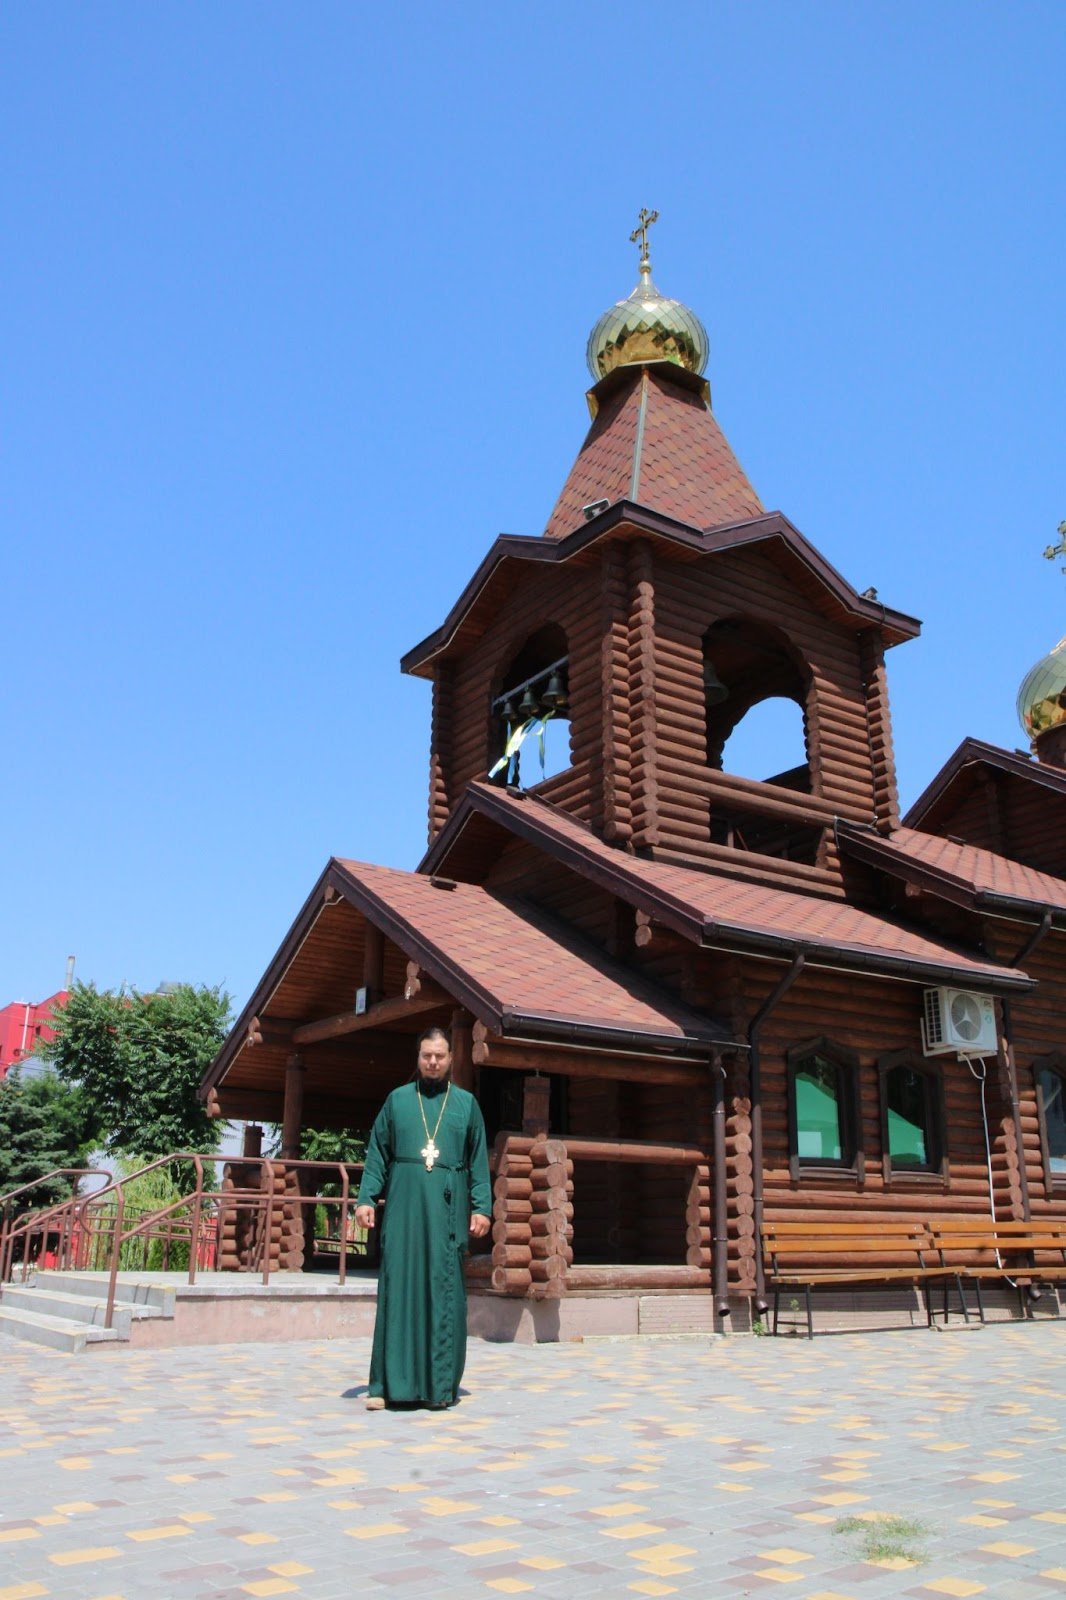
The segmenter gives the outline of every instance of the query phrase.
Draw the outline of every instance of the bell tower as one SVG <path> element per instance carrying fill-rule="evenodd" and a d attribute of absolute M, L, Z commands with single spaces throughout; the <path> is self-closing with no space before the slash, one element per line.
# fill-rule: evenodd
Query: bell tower
<path fill-rule="evenodd" d="M 705 372 L 711 346 L 702 321 L 688 306 L 661 293 L 652 278 L 648 233 L 658 214 L 644 209 L 630 238 L 639 246 L 638 285 L 597 320 L 588 341 L 590 427 L 540 536 L 500 536 L 439 629 L 403 659 L 404 670 L 433 679 L 434 692 L 429 837 L 435 838 L 472 780 L 533 790 L 626 850 L 831 888 L 840 875 L 831 825 L 837 816 L 890 829 L 899 819 L 884 667 L 884 649 L 916 634 L 919 624 L 853 589 L 781 513 L 766 511 L 719 425 Z M 779 770 L 769 749 L 758 772 L 731 770 L 732 736 L 750 714 L 773 699 L 793 718 L 802 757 Z"/>

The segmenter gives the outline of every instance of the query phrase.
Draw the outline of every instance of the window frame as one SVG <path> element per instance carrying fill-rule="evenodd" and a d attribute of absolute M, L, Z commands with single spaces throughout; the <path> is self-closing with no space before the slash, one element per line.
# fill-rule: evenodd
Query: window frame
<path fill-rule="evenodd" d="M 811 1177 L 833 1180 L 846 1179 L 863 1184 L 865 1177 L 865 1153 L 863 1147 L 858 1053 L 825 1036 L 818 1036 L 788 1048 L 786 1055 L 786 1098 L 788 1125 L 789 1171 L 794 1184 Z M 841 1159 L 799 1156 L 799 1135 L 796 1093 L 796 1079 L 804 1064 L 813 1057 L 822 1057 L 836 1070 L 838 1082 L 838 1121 L 842 1154 Z"/>
<path fill-rule="evenodd" d="M 920 1056 L 912 1050 L 902 1049 L 885 1053 L 877 1059 L 882 1166 L 885 1187 L 905 1183 L 936 1183 L 947 1188 L 949 1177 L 946 1106 L 942 1065 L 937 1061 Z M 902 1068 L 917 1074 L 923 1082 L 927 1117 L 925 1135 L 929 1161 L 923 1166 L 895 1166 L 891 1157 L 889 1132 L 888 1079 L 892 1072 Z"/>
<path fill-rule="evenodd" d="M 1056 1051 L 1035 1059 L 1031 1065 L 1038 1118 L 1038 1123 L 1045 1183 L 1045 1192 L 1047 1196 L 1066 1194 L 1066 1172 L 1055 1172 L 1051 1166 L 1051 1155 L 1040 1075 L 1044 1071 L 1052 1072 L 1062 1080 L 1064 1096 L 1066 1093 L 1066 1054 Z"/>

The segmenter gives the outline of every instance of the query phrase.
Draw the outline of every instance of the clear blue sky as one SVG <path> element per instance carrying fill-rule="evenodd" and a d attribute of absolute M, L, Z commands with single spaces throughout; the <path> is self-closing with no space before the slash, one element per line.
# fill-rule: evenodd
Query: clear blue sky
<path fill-rule="evenodd" d="M 925 619 L 924 637 L 889 656 L 902 799 L 911 801 L 965 734 L 1018 746 L 1013 697 L 1024 671 L 1066 631 L 1066 579 L 1040 556 L 1065 514 L 1066 6 L 992 3 L 491 4 L 64 3 L 6 6 L 0 19 L 0 121 L 6 249 L 2 342 L 5 744 L 0 1003 L 54 991 L 69 951 L 97 984 L 218 981 L 245 1000 L 330 853 L 413 866 L 425 842 L 429 687 L 399 675 L 397 658 L 439 622 L 498 531 L 539 533 L 586 428 L 584 342 L 593 320 L 636 282 L 629 232 L 639 206 L 657 207 L 655 279 L 705 319 L 716 413 L 767 506 L 781 508 L 857 586 Z"/>

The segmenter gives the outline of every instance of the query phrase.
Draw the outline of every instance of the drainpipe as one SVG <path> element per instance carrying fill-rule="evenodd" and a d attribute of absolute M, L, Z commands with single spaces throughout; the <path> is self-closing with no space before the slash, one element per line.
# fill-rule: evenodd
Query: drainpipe
<path fill-rule="evenodd" d="M 1012 1005 L 1010 997 L 1004 995 L 1001 999 L 1002 1033 L 1002 1050 L 1006 1067 L 1011 1113 L 1017 1146 L 1023 1215 L 1022 1220 L 1028 1222 L 1031 1218 L 1031 1207 L 1022 1130 L 1013 1037 Z M 1050 930 L 1053 915 L 1052 908 L 1046 907 L 1039 925 L 1013 958 L 1011 965 L 1018 968 L 1030 956 Z"/>
<path fill-rule="evenodd" d="M 712 1053 L 710 1065 L 712 1108 L 713 1193 L 712 1200 L 712 1255 L 713 1287 L 716 1315 L 724 1319 L 730 1315 L 728 1296 L 727 1184 L 726 1163 L 726 1129 L 724 1087 L 725 1073 L 721 1050 L 716 1048 Z"/>
<path fill-rule="evenodd" d="M 758 1011 L 749 1026 L 748 1033 L 750 1069 L 754 1221 L 756 1238 L 756 1310 L 760 1315 L 767 1310 L 762 1244 L 762 1234 L 764 1221 L 762 1107 L 760 1041 L 762 1028 L 802 972 L 806 962 L 806 951 L 798 950 L 788 970 Z"/>

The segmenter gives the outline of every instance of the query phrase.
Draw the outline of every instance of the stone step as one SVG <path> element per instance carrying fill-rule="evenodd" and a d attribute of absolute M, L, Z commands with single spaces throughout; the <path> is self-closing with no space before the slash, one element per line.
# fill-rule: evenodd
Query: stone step
<path fill-rule="evenodd" d="M 6 1284 L 0 1294 L 0 1306 L 9 1309 L 38 1312 L 102 1328 L 105 1324 L 107 1304 L 106 1297 L 94 1298 L 79 1293 L 63 1293 L 44 1287 L 40 1278 L 35 1285 Z M 113 1309 L 112 1326 L 118 1339 L 129 1340 L 131 1321 L 149 1318 L 162 1318 L 166 1313 L 158 1306 L 131 1303 L 117 1298 Z M 46 1276 L 42 1282 L 50 1282 Z"/>
<path fill-rule="evenodd" d="M 0 1302 L 0 1335 L 44 1346 L 61 1352 L 76 1353 L 82 1350 L 90 1343 L 118 1342 L 115 1331 L 92 1326 L 86 1323 L 49 1314 L 21 1309 L 8 1309 Z"/>
<path fill-rule="evenodd" d="M 93 1299 L 107 1298 L 107 1274 L 103 1272 L 85 1272 L 49 1270 L 34 1272 L 29 1281 L 36 1286 L 56 1293 L 86 1296 Z M 144 1305 L 154 1307 L 165 1317 L 174 1316 L 175 1286 L 171 1283 L 165 1284 L 120 1274 L 117 1285 L 116 1301 L 132 1305 Z"/>

